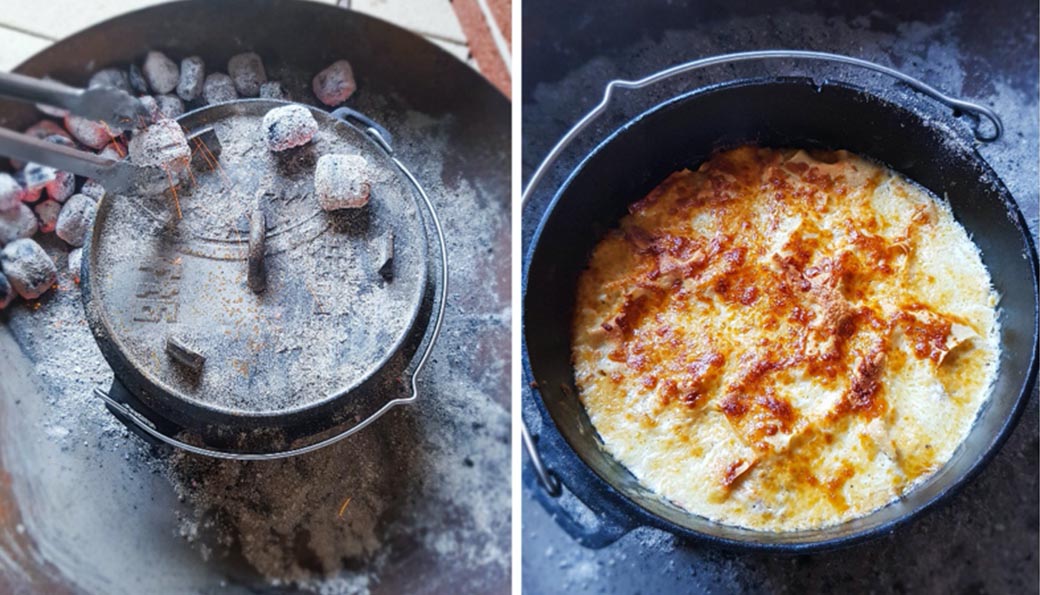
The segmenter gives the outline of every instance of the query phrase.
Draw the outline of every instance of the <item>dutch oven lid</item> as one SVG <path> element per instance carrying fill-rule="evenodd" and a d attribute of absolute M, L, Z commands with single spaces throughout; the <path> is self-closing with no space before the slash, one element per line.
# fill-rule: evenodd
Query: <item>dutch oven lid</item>
<path fill-rule="evenodd" d="M 132 378 L 140 398 L 157 410 L 173 410 L 188 417 L 251 418 L 271 418 L 322 406 L 349 393 L 379 371 L 405 343 L 420 311 L 427 279 L 427 236 L 414 191 L 392 160 L 368 135 L 325 112 L 313 109 L 320 130 L 310 144 L 278 153 L 268 151 L 261 123 L 265 114 L 281 102 L 248 100 L 210 106 L 187 114 L 178 121 L 188 133 L 193 154 L 190 180 L 171 191 L 152 196 L 108 196 L 100 203 L 84 266 L 84 294 L 89 323 L 117 378 Z M 330 154 L 363 155 L 371 173 L 371 201 L 363 208 L 329 213 L 321 209 L 315 196 L 314 173 L 319 156 Z M 266 289 L 258 293 L 249 288 L 250 224 L 259 208 L 266 220 L 263 257 L 267 278 Z"/>

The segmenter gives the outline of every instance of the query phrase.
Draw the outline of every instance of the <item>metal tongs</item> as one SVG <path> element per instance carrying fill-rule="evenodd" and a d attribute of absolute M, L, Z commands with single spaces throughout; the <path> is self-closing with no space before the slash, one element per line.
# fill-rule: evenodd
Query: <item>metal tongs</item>
<path fill-rule="evenodd" d="M 115 131 L 120 132 L 141 127 L 149 121 L 149 111 L 139 99 L 124 91 L 109 87 L 80 89 L 54 81 L 40 79 L 13 73 L 0 73 L 0 96 L 22 101 L 59 108 L 86 119 L 103 122 Z M 110 193 L 123 194 L 154 183 L 157 168 L 144 168 L 136 166 L 127 160 L 113 160 L 85 151 L 50 142 L 0 127 L 0 155 L 46 166 L 96 180 Z"/>

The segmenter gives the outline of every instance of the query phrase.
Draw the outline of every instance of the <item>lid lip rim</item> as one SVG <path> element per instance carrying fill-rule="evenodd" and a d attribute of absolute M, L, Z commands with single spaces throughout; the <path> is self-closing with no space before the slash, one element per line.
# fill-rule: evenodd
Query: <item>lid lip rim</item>
<path fill-rule="evenodd" d="M 96 342 L 118 381 L 122 383 L 147 406 L 163 417 L 185 428 L 197 428 L 216 425 L 228 425 L 244 431 L 272 426 L 283 429 L 304 426 L 323 414 L 335 414 L 336 404 L 354 392 L 363 388 L 387 370 L 391 361 L 401 353 L 412 338 L 416 339 L 417 350 L 408 356 L 398 375 L 403 382 L 410 376 L 408 371 L 418 354 L 422 339 L 429 331 L 434 318 L 431 311 L 420 332 L 419 320 L 423 315 L 431 285 L 431 256 L 435 251 L 431 245 L 429 229 L 430 206 L 419 196 L 421 192 L 407 173 L 407 167 L 362 129 L 316 106 L 298 102 L 259 98 L 241 98 L 233 101 L 202 106 L 177 117 L 178 122 L 200 117 L 215 109 L 229 109 L 252 104 L 304 106 L 323 119 L 331 120 L 332 125 L 344 125 L 358 134 L 380 154 L 388 158 L 395 166 L 412 192 L 411 198 L 419 220 L 418 231 L 423 246 L 421 250 L 423 275 L 416 287 L 417 300 L 402 331 L 382 357 L 369 366 L 348 385 L 306 404 L 276 411 L 240 411 L 194 399 L 187 399 L 161 381 L 137 368 L 126 354 L 126 348 L 116 335 L 90 279 L 89 265 L 97 259 L 96 247 L 101 226 L 94 224 L 84 246 L 86 255 L 81 266 L 81 298 L 89 327 Z M 99 202 L 99 220 L 109 213 Z M 401 398 L 391 397 L 386 399 L 384 405 Z M 323 433 L 330 428 L 324 428 L 314 434 Z M 112 200 L 107 194 L 101 201 Z"/>

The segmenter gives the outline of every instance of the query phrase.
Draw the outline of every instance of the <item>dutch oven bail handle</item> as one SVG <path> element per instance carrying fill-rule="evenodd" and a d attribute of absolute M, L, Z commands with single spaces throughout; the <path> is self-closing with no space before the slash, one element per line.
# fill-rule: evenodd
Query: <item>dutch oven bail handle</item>
<path fill-rule="evenodd" d="M 442 226 L 434 204 L 422 185 L 409 169 L 397 158 L 391 145 L 391 136 L 385 128 L 366 116 L 352 109 L 342 107 L 332 112 L 334 117 L 347 123 L 360 123 L 363 131 L 382 149 L 409 181 L 421 197 L 424 204 L 431 223 L 436 233 L 436 242 L 440 257 L 440 276 L 432 326 L 428 325 L 420 347 L 421 355 L 415 360 L 409 373 L 409 396 L 392 399 L 365 419 L 342 432 L 315 443 L 293 449 L 271 453 L 244 453 L 216 450 L 187 443 L 175 438 L 176 431 L 168 424 L 155 421 L 129 404 L 121 393 L 122 388 L 118 380 L 114 381 L 110 393 L 95 387 L 94 392 L 116 416 L 131 423 L 134 430 L 153 440 L 194 454 L 216 458 L 246 461 L 279 459 L 309 453 L 341 441 L 366 427 L 395 407 L 415 402 L 419 397 L 418 376 L 427 363 L 441 330 L 445 312 L 449 279 L 446 242 Z"/>
<path fill-rule="evenodd" d="M 724 54 L 692 61 L 668 68 L 634 81 L 616 79 L 607 84 L 602 100 L 572 127 L 553 147 L 532 175 L 522 195 L 522 203 L 526 205 L 538 184 L 573 140 L 606 110 L 616 89 L 640 89 L 681 74 L 721 64 L 772 59 L 799 59 L 841 63 L 874 71 L 894 78 L 918 92 L 952 108 L 954 116 L 969 114 L 973 121 L 972 128 L 975 139 L 986 143 L 998 140 L 1003 135 L 1003 124 L 999 116 L 988 107 L 951 96 L 920 80 L 890 67 L 854 57 L 824 52 L 801 50 L 762 50 Z M 624 515 L 614 514 L 610 506 L 603 506 L 600 502 L 582 501 L 600 520 L 598 527 L 589 527 L 572 516 L 557 502 L 565 486 L 558 476 L 545 464 L 529 431 L 525 420 L 521 419 L 523 443 L 539 486 L 535 488 L 535 496 L 563 529 L 582 545 L 594 548 L 603 547 L 612 543 L 633 528 L 631 519 Z M 991 125 L 988 130 L 983 128 L 982 119 L 988 120 Z"/>
<path fill-rule="evenodd" d="M 772 59 L 799 59 L 842 63 L 874 71 L 896 79 L 913 89 L 953 109 L 954 115 L 969 114 L 973 117 L 973 135 L 978 141 L 989 143 L 997 140 L 1003 135 L 1003 123 L 995 111 L 985 106 L 948 95 L 921 80 L 889 67 L 862 59 L 833 53 L 805 50 L 761 50 L 724 54 L 696 60 L 674 66 L 634 81 L 616 79 L 608 83 L 601 101 L 569 130 L 553 148 L 532 175 L 523 194 L 523 202 L 527 202 L 531 189 L 536 186 L 549 168 L 575 137 L 606 110 L 615 89 L 640 89 L 681 74 L 721 64 Z M 981 122 L 983 118 L 991 122 L 992 130 L 984 130 Z"/>

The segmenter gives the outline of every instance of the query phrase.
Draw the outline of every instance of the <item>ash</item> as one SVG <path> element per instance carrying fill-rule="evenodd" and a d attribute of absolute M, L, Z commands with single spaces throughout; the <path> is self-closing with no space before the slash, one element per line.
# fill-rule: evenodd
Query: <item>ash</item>
<path fill-rule="evenodd" d="M 440 211 L 448 235 L 452 280 L 443 333 L 421 378 L 418 403 L 396 409 L 365 430 L 332 447 L 299 458 L 261 463 L 215 461 L 149 447 L 111 416 L 91 390 L 108 387 L 113 377 L 83 319 L 79 289 L 67 271 L 67 248 L 49 236 L 43 243 L 60 270 L 59 287 L 37 302 L 12 304 L 4 314 L 9 333 L 0 331 L 0 349 L 21 351 L 14 358 L 28 388 L 17 404 L 5 394 L 14 414 L 0 416 L 3 467 L 19 480 L 11 483 L 25 533 L 49 544 L 38 555 L 87 592 L 136 593 L 146 583 L 157 592 L 223 593 L 302 592 L 336 595 L 375 592 L 483 592 L 508 588 L 510 542 L 509 401 L 509 218 L 507 182 L 485 181 L 476 187 L 438 157 L 457 154 L 458 124 L 448 116 L 431 117 L 402 108 L 394 97 L 369 97 L 354 106 L 381 122 L 393 122 L 398 140 L 397 152 L 423 182 Z M 293 96 L 307 96 L 310 80 L 279 72 Z M 508 153 L 494 157 L 502 171 L 508 171 Z M 4 368 L 4 386 L 19 386 Z M 16 422 L 34 431 L 11 431 Z M 490 138 L 489 147 L 509 146 Z"/>

